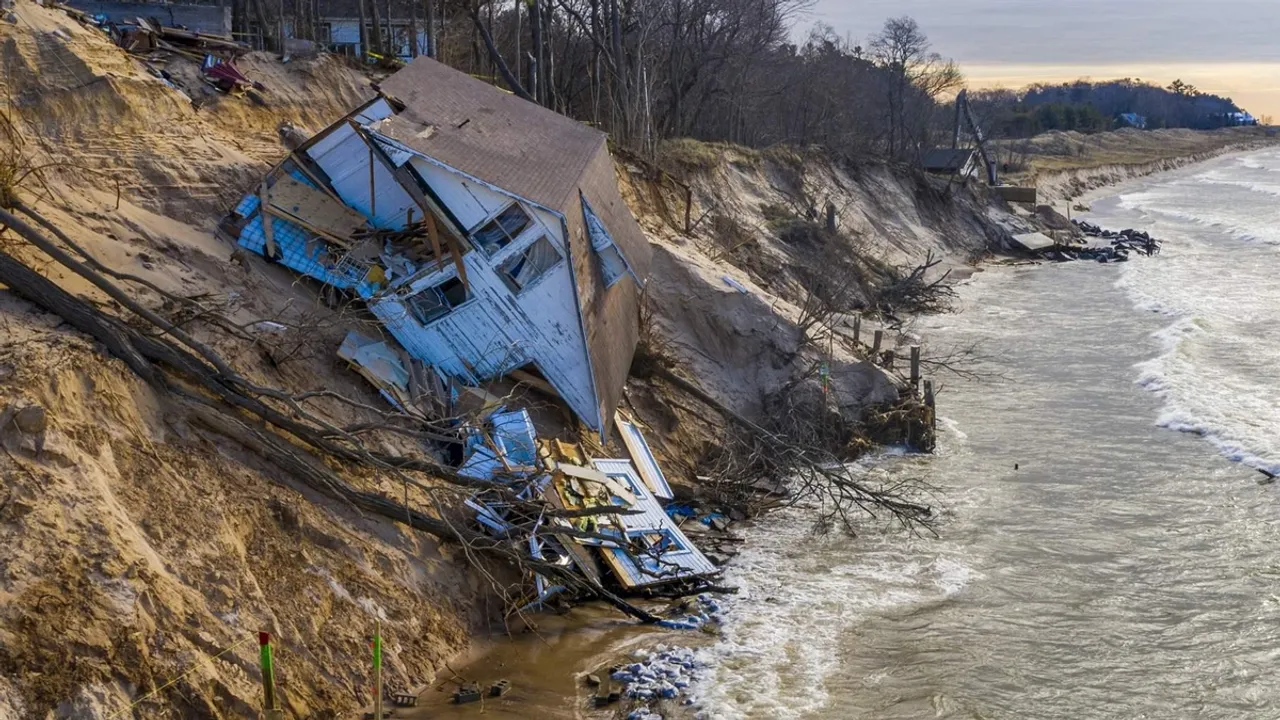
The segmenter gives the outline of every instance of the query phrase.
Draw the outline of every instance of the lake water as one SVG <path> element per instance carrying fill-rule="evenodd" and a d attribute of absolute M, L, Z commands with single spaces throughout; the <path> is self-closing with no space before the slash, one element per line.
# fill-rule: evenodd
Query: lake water
<path fill-rule="evenodd" d="M 714 718 L 1280 718 L 1280 549 L 1280 485 L 1262 486 L 1254 467 L 1280 468 L 1280 151 L 1222 159 L 1136 185 L 1094 204 L 1091 220 L 1115 229 L 1141 227 L 1166 241 L 1162 255 L 1118 265 L 1083 263 L 988 270 L 963 287 L 960 313 L 930 318 L 922 329 L 928 343 L 940 348 L 979 342 L 981 380 L 940 376 L 941 448 L 935 456 L 886 456 L 866 465 L 868 472 L 916 476 L 930 483 L 944 512 L 937 539 L 870 523 L 858 537 L 814 537 L 801 513 L 774 516 L 754 531 L 728 578 L 742 587 L 721 641 L 701 651 L 712 668 L 698 689 L 700 711 Z"/>

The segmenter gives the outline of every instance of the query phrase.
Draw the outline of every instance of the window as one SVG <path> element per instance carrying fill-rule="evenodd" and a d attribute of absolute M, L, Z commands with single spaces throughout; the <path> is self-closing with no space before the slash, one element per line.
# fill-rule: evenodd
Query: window
<path fill-rule="evenodd" d="M 639 548 L 642 553 L 654 556 L 670 553 L 680 553 L 688 550 L 670 530 L 662 529 L 660 530 L 647 530 L 630 536 L 632 540 Z"/>
<path fill-rule="evenodd" d="M 648 496 L 642 483 L 633 481 L 631 473 L 609 473 L 607 476 L 616 481 L 624 487 L 631 491 L 634 496 L 638 499 L 643 499 Z"/>
<path fill-rule="evenodd" d="M 499 275 L 514 293 L 518 293 L 535 281 L 560 261 L 560 254 L 545 236 L 541 236 L 522 252 L 516 253 L 503 262 L 498 268 Z"/>
<path fill-rule="evenodd" d="M 500 250 L 508 245 L 532 223 L 531 219 L 518 203 L 513 203 L 480 228 L 472 233 L 472 240 L 485 254 L 492 256 Z"/>
<path fill-rule="evenodd" d="M 430 287 L 415 295 L 410 297 L 406 301 L 410 311 L 419 322 L 425 325 L 446 315 L 453 309 L 470 299 L 466 286 L 455 276 L 438 285 Z"/>
<path fill-rule="evenodd" d="M 584 196 L 582 202 L 585 220 L 592 247 L 599 261 L 603 280 L 606 289 L 611 287 L 626 274 L 630 271 L 628 264 L 600 219 L 595 214 Z"/>

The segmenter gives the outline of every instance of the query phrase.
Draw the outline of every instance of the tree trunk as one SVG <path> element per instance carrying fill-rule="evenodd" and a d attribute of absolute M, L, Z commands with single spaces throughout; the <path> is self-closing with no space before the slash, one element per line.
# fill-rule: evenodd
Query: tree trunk
<path fill-rule="evenodd" d="M 531 0 L 529 7 L 533 59 L 532 86 L 534 102 L 545 104 L 544 100 L 546 95 L 545 87 L 542 81 L 544 62 L 544 52 L 543 48 L 541 0 Z"/>
<path fill-rule="evenodd" d="M 372 52 L 376 53 L 380 55 L 384 53 L 385 49 L 383 41 L 380 12 L 378 6 L 377 0 L 369 0 L 369 4 L 372 11 L 372 18 L 370 38 Z"/>
<path fill-rule="evenodd" d="M 399 47 L 396 42 L 393 21 L 394 15 L 391 0 L 387 0 L 386 4 L 385 29 L 385 44 L 384 51 L 388 56 L 399 57 Z"/>
<path fill-rule="evenodd" d="M 512 73 L 509 67 L 495 45 L 492 37 L 484 26 L 477 8 L 470 6 L 468 12 L 477 33 L 479 33 L 487 49 L 491 59 L 496 65 L 504 80 L 513 93 L 526 100 L 536 102 L 532 96 Z"/>
<path fill-rule="evenodd" d="M 411 58 L 416 58 L 420 55 L 417 25 L 417 2 L 409 2 L 408 26 L 409 42 L 409 51 Z"/>
<path fill-rule="evenodd" d="M 436 23 L 435 0 L 424 0 L 426 13 L 426 40 L 427 44 L 426 53 L 429 57 L 438 59 L 437 46 Z"/>
<path fill-rule="evenodd" d="M 363 63 L 370 49 L 367 25 L 367 17 L 366 8 L 364 0 L 358 0 L 357 3 L 359 14 L 359 46 L 358 57 Z"/>

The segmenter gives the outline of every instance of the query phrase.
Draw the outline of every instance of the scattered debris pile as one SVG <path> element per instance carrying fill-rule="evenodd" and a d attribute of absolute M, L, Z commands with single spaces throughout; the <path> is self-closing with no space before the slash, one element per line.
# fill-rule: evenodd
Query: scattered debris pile
<path fill-rule="evenodd" d="M 652 651 L 641 649 L 632 653 L 633 662 L 617 666 L 610 673 L 610 680 L 625 686 L 624 696 L 641 700 L 671 700 L 685 694 L 702 666 L 695 656 L 694 650 L 686 647 L 669 647 L 660 643 Z"/>
<path fill-rule="evenodd" d="M 113 42 L 127 52 L 143 59 L 149 72 L 171 84 L 174 79 L 164 67 L 175 55 L 201 63 L 201 74 L 206 82 L 223 93 L 238 95 L 250 90 L 266 90 L 265 86 L 246 77 L 234 64 L 235 59 L 251 50 L 249 46 L 238 42 L 230 37 L 193 31 L 183 27 L 164 26 L 153 18 L 137 17 L 128 22 L 115 22 L 103 15 L 93 15 L 66 5 L 56 6 L 82 24 L 99 28 L 108 34 Z"/>
<path fill-rule="evenodd" d="M 532 557 L 579 572 L 594 584 L 606 584 L 605 573 L 626 595 L 691 594 L 708 587 L 720 571 L 690 540 L 678 523 L 663 510 L 662 501 L 673 500 L 671 489 L 638 427 L 621 415 L 616 418 L 631 458 L 591 458 L 579 444 L 539 440 L 527 411 L 498 409 L 480 425 L 469 427 L 465 459 L 458 473 L 479 480 L 493 480 L 501 486 L 479 492 L 467 501 L 478 523 L 494 537 L 528 545 Z M 534 609 L 569 591 L 567 587 L 535 573 L 533 596 L 519 609 Z M 681 617 L 659 621 L 672 628 L 693 629 L 708 621 L 704 613 L 683 613 Z M 515 507 L 508 499 L 512 493 L 519 500 L 543 499 L 548 511 L 532 517 L 526 505 Z"/>
<path fill-rule="evenodd" d="M 1151 256 L 1157 254 L 1160 248 L 1160 241 L 1150 236 L 1148 232 L 1129 229 L 1118 232 L 1111 231 L 1074 218 L 1071 224 L 1086 236 L 1110 241 L 1109 245 L 1091 244 L 1063 246 L 1057 245 L 1045 250 L 1041 255 L 1047 259 L 1059 262 L 1079 260 L 1094 260 L 1101 263 L 1127 262 L 1131 252 Z"/>

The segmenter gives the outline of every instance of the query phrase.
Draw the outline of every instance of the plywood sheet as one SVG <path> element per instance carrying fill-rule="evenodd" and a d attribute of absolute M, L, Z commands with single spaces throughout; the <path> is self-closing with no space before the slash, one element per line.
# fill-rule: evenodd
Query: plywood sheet
<path fill-rule="evenodd" d="M 354 231 L 366 227 L 366 218 L 358 212 L 335 200 L 327 194 L 291 177 L 281 177 L 269 191 L 270 205 L 273 212 L 301 220 L 306 227 L 342 239 L 349 238 Z"/>

